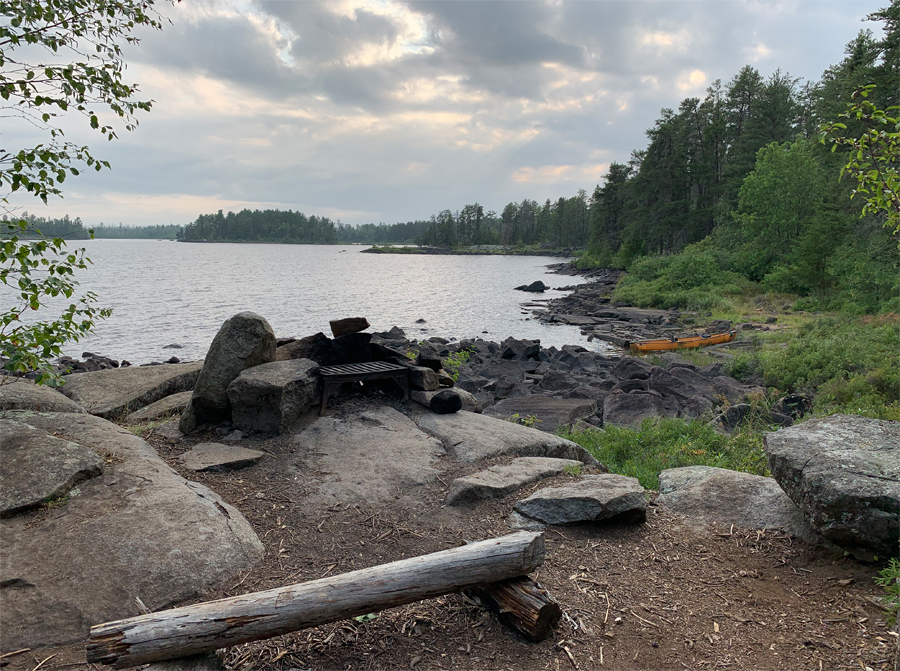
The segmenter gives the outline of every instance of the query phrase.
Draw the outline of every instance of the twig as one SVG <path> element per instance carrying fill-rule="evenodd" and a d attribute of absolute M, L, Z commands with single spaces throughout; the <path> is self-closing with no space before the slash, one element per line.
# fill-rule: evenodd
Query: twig
<path fill-rule="evenodd" d="M 2 654 L 0 654 L 0 659 L 2 659 L 10 657 L 27 652 L 31 650 L 30 648 L 24 648 L 18 650 Z"/>
<path fill-rule="evenodd" d="M 46 658 L 37 665 L 32 671 L 37 671 L 47 662 L 51 659 L 57 656 L 57 653 L 55 653 Z"/>
<path fill-rule="evenodd" d="M 563 649 L 567 655 L 571 662 L 574 668 L 578 671 L 579 667 L 575 659 L 570 650 L 567 646 L 563 646 Z"/>
<path fill-rule="evenodd" d="M 638 615 L 632 610 L 628 611 L 639 620 L 647 624 L 660 629 L 660 625 L 657 624 L 643 618 Z"/>

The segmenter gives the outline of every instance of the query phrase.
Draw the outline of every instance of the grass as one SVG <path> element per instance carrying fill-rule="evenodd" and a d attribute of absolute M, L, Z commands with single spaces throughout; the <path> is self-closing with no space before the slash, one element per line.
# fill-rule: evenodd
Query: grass
<path fill-rule="evenodd" d="M 646 419 L 640 428 L 623 428 L 608 426 L 602 431 L 591 430 L 562 433 L 562 437 L 572 440 L 586 449 L 612 472 L 637 478 L 644 488 L 657 490 L 659 473 L 667 469 L 695 465 L 706 465 L 762 475 L 768 474 L 762 443 L 762 432 L 756 427 L 738 431 L 731 435 L 723 435 L 701 420 L 663 419 L 656 421 Z"/>
<path fill-rule="evenodd" d="M 783 330 L 756 336 L 759 347 L 756 351 L 738 354 L 728 365 L 728 372 L 739 379 L 762 377 L 766 385 L 784 391 L 798 391 L 815 392 L 815 414 L 826 415 L 838 412 L 884 419 L 900 420 L 900 323 L 896 314 L 865 317 L 828 317 L 808 320 L 797 329 Z"/>

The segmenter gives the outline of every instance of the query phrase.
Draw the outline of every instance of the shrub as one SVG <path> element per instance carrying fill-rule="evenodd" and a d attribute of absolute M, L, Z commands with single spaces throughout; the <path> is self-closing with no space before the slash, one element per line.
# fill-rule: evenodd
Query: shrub
<path fill-rule="evenodd" d="M 627 275 L 620 283 L 612 297 L 640 307 L 669 309 L 676 308 L 705 310 L 722 307 L 726 296 L 741 294 L 747 289 L 750 283 L 739 274 L 725 270 L 714 252 L 699 244 L 688 247 L 679 254 L 673 255 L 639 258 L 629 266 Z"/>

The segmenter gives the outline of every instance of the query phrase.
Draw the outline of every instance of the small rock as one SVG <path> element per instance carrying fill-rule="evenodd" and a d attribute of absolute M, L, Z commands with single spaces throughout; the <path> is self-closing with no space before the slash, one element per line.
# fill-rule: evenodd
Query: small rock
<path fill-rule="evenodd" d="M 514 508 L 517 512 L 544 523 L 557 525 L 610 520 L 627 523 L 643 523 L 646 519 L 647 501 L 642 487 L 636 478 L 612 474 L 586 475 L 582 480 L 574 484 L 542 489 L 515 504 Z"/>
<path fill-rule="evenodd" d="M 412 389 L 427 391 L 431 391 L 439 389 L 440 385 L 437 375 L 432 369 L 422 366 L 412 366 L 409 371 L 409 384 Z"/>
<path fill-rule="evenodd" d="M 180 456 L 180 460 L 187 469 L 195 471 L 216 472 L 224 472 L 253 465 L 264 456 L 264 452 L 217 443 L 202 443 L 197 445 L 191 450 Z"/>
<path fill-rule="evenodd" d="M 360 332 L 371 326 L 365 317 L 351 317 L 337 320 L 333 320 L 329 322 L 331 330 L 335 338 L 345 335 Z"/>

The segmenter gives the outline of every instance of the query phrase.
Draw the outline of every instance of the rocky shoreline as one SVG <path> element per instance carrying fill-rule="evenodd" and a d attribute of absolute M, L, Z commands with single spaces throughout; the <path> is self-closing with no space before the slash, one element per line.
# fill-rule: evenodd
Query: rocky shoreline
<path fill-rule="evenodd" d="M 361 253 L 388 254 L 450 255 L 462 256 L 479 255 L 539 256 L 562 257 L 571 257 L 575 250 L 571 249 L 553 250 L 542 250 L 520 249 L 514 247 L 497 245 L 480 245 L 462 248 L 454 248 L 413 246 L 374 245 L 361 251 Z"/>

